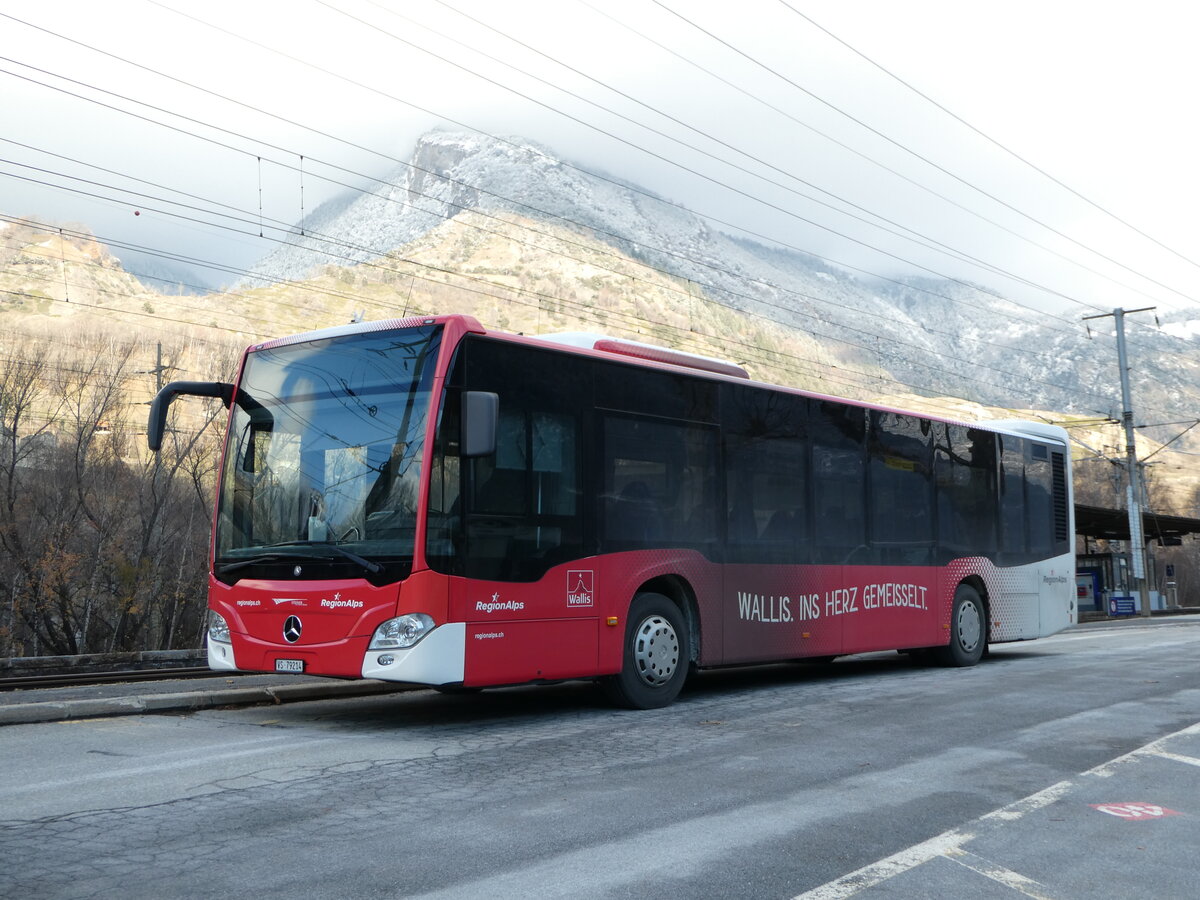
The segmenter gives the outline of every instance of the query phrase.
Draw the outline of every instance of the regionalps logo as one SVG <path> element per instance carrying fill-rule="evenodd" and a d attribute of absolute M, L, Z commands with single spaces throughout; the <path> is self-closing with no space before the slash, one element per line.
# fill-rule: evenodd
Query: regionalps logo
<path fill-rule="evenodd" d="M 340 599 L 336 598 L 332 600 L 328 599 L 322 599 L 319 604 L 322 608 L 333 609 L 361 609 L 365 604 L 361 601 L 350 599 Z"/>
<path fill-rule="evenodd" d="M 363 601 L 351 599 L 343 599 L 341 593 L 339 592 L 334 594 L 332 599 L 321 598 L 319 606 L 326 609 L 361 609 L 364 605 Z"/>
<path fill-rule="evenodd" d="M 497 592 L 492 595 L 491 601 L 476 601 L 476 611 L 481 612 L 490 613 L 500 611 L 520 611 L 524 609 L 525 604 L 523 601 L 507 600 L 502 600 L 499 593 Z"/>

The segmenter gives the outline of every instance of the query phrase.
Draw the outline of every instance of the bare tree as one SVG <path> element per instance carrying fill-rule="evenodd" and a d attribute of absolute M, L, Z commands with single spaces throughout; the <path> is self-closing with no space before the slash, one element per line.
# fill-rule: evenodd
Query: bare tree
<path fill-rule="evenodd" d="M 219 443 L 213 423 L 223 411 L 218 403 L 195 407 L 170 437 L 162 453 L 150 456 L 143 445 L 145 407 L 130 397 L 136 348 L 127 341 L 93 340 L 82 350 L 56 352 L 37 342 L 14 348 L 0 370 L 0 588 L 6 604 L 0 615 L 0 654 L 72 654 L 197 645 L 204 618 L 208 537 Z"/>
<path fill-rule="evenodd" d="M 56 436 L 52 427 L 61 408 L 49 390 L 47 360 L 32 341 L 15 341 L 6 346 L 7 356 L 0 360 L 0 548 L 4 551 L 0 566 L 0 574 L 7 602 L 0 623 L 0 637 L 11 656 L 17 642 L 20 623 L 36 617 L 45 602 L 41 534 L 33 531 L 32 527 L 37 518 L 26 502 L 24 487 L 29 478 L 54 455 Z"/>

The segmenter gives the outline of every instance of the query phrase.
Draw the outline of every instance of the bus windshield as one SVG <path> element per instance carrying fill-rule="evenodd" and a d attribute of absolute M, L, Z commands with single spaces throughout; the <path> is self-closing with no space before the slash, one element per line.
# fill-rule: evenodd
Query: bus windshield
<path fill-rule="evenodd" d="M 309 558 L 379 573 L 381 564 L 412 561 L 420 469 L 441 327 L 430 326 L 356 333 L 307 341 L 267 346 L 248 354 L 236 397 L 221 483 L 216 540 L 216 575 L 240 569 L 239 577 L 251 577 L 254 567 Z"/>

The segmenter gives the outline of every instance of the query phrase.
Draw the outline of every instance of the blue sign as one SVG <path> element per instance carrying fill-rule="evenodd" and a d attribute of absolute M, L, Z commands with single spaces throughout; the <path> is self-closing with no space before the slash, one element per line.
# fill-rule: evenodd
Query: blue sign
<path fill-rule="evenodd" d="M 1135 600 L 1131 597 L 1124 597 L 1112 596 L 1109 600 L 1109 616 L 1133 616 L 1136 612 L 1136 607 Z"/>

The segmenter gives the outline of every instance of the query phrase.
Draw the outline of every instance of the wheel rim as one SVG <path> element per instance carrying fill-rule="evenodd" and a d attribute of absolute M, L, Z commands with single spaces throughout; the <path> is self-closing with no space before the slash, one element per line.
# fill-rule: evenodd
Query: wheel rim
<path fill-rule="evenodd" d="M 667 684 L 679 666 L 680 644 L 676 631 L 668 620 L 658 614 L 647 617 L 639 626 L 634 637 L 634 660 L 639 678 L 647 685 L 656 687 Z"/>
<path fill-rule="evenodd" d="M 964 651 L 970 652 L 974 650 L 979 643 L 982 632 L 982 620 L 979 608 L 976 603 L 967 601 L 959 606 L 956 625 L 959 642 Z"/>

